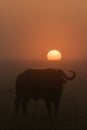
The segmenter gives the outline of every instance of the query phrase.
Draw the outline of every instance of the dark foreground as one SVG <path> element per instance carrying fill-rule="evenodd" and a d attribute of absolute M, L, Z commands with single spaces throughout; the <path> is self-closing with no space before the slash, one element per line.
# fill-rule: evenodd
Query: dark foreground
<path fill-rule="evenodd" d="M 14 91 L 5 91 L 0 93 L 0 130 L 86 130 L 87 128 L 87 111 L 86 109 L 87 105 L 85 104 L 86 100 L 83 103 L 83 100 L 78 100 L 77 95 L 75 95 L 74 91 L 69 91 L 71 90 L 66 89 L 63 94 L 61 100 L 59 111 L 59 115 L 58 118 L 54 118 L 53 115 L 50 119 L 47 114 L 47 110 L 44 102 L 42 101 L 44 100 L 40 100 L 36 102 L 33 99 L 28 105 L 28 114 L 27 116 L 23 116 L 22 110 L 20 106 L 20 109 L 19 116 L 15 116 L 14 113 L 14 105 L 15 93 L 12 92 Z M 74 92 L 74 96 L 73 98 L 73 94 Z M 53 108 L 53 103 L 52 106 Z"/>
<path fill-rule="evenodd" d="M 87 121 L 85 120 L 81 121 L 83 120 L 67 120 L 59 118 L 60 119 L 54 119 L 52 118 L 50 119 L 44 116 L 41 117 L 40 115 L 39 117 L 35 115 L 31 115 L 28 117 L 20 117 L 16 118 L 12 116 L 10 117 L 6 117 L 4 121 L 3 121 L 1 126 L 1 130 L 9 130 L 7 129 L 12 130 L 86 130 L 87 128 Z"/>
<path fill-rule="evenodd" d="M 36 102 L 33 100 L 32 99 L 28 105 L 28 116 L 24 118 L 21 107 L 20 108 L 19 116 L 17 118 L 14 114 L 14 110 L 15 106 L 14 103 L 16 95 L 15 94 L 15 81 L 17 76 L 19 72 L 21 72 L 27 68 L 27 62 L 21 69 L 19 64 L 10 63 L 8 64 L 5 63 L 1 65 L 0 63 L 0 130 L 87 130 L 87 68 L 87 62 L 86 64 L 82 64 L 79 62 L 76 63 L 78 64 L 72 65 L 71 61 L 68 65 L 67 63 L 65 68 L 66 72 L 72 68 L 72 69 L 76 71 L 77 75 L 76 79 L 71 82 L 67 83 L 64 87 L 64 90 L 62 94 L 59 109 L 59 114 L 58 118 L 54 118 L 53 115 L 49 120 L 47 113 L 47 109 L 44 102 L 41 100 Z M 32 63 L 31 66 L 29 65 L 30 69 L 32 67 Z M 66 65 L 64 64 L 63 64 L 64 66 Z"/>

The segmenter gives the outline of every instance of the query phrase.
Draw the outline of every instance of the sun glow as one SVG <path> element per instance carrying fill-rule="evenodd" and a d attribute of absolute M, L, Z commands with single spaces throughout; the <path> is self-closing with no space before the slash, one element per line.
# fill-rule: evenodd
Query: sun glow
<path fill-rule="evenodd" d="M 62 54 L 57 50 L 50 50 L 47 54 L 47 59 L 51 61 L 57 61 L 62 59 Z"/>

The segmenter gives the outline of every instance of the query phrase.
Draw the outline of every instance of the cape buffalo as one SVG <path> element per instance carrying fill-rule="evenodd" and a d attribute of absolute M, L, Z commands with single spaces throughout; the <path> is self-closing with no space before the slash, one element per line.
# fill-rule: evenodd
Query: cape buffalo
<path fill-rule="evenodd" d="M 21 105 L 22 103 L 23 112 L 25 115 L 27 111 L 26 110 L 27 105 L 28 101 L 32 98 L 35 100 L 41 99 L 45 99 L 44 100 L 47 106 L 48 110 L 49 117 L 50 115 L 51 117 L 51 104 L 49 103 L 53 102 L 54 104 L 54 113 L 56 117 L 58 109 L 58 108 L 60 100 L 61 95 L 63 90 L 63 85 L 68 81 L 66 80 L 71 80 L 75 78 L 76 75 L 74 71 L 69 71 L 73 74 L 69 77 L 65 74 L 63 70 L 59 69 L 45 69 L 41 70 L 33 69 L 29 69 L 23 72 L 24 73 L 19 74 L 16 80 L 16 92 L 15 109 L 16 113 L 18 113 L 20 103 Z"/>

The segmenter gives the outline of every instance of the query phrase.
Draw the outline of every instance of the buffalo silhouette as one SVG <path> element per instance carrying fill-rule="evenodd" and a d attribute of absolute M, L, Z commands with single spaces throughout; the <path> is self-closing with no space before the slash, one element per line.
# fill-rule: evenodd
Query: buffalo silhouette
<path fill-rule="evenodd" d="M 24 71 L 23 73 L 19 74 L 16 80 L 16 95 L 15 106 L 15 110 L 16 114 L 18 114 L 19 106 L 21 103 L 22 105 L 23 113 L 26 114 L 27 114 L 27 104 L 30 100 L 31 98 L 35 100 L 42 99 L 44 99 L 45 102 L 48 110 L 48 115 L 51 116 L 51 102 L 55 103 L 54 104 L 54 115 L 57 116 L 58 110 L 60 99 L 63 89 L 63 85 L 69 80 L 70 80 L 74 79 L 76 75 L 74 71 L 69 71 L 73 74 L 70 77 L 65 74 L 63 70 L 59 69 L 53 69 L 47 68 L 49 69 L 41 69 L 43 70 L 37 69 L 39 70 L 35 69 L 29 69 Z"/>

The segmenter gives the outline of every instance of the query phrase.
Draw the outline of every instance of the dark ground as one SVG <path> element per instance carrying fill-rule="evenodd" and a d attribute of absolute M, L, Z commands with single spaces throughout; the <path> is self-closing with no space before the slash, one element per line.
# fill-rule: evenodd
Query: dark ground
<path fill-rule="evenodd" d="M 87 78 L 86 80 L 87 75 L 86 64 L 82 66 L 81 65 L 80 63 L 79 63 L 74 66 L 73 67 L 72 65 L 72 69 L 76 70 L 77 75 L 76 79 L 68 83 L 64 86 L 64 90 L 62 94 L 59 110 L 59 114 L 58 118 L 51 117 L 49 120 L 49 117 L 47 115 L 47 110 L 44 102 L 41 100 L 37 102 L 36 102 L 32 100 L 31 101 L 28 105 L 28 115 L 25 117 L 23 116 L 21 106 L 20 109 L 19 115 L 17 118 L 14 114 L 14 110 L 15 90 L 15 80 L 18 73 L 22 71 L 25 67 L 27 65 L 25 65 L 22 67 L 12 64 L 0 64 L 0 88 L 0 130 L 87 130 Z M 65 68 L 65 70 L 69 70 L 68 69 L 67 69 L 69 65 Z M 32 66 L 31 64 L 30 68 Z M 71 68 L 71 67 L 69 68 L 70 70 Z M 53 108 L 53 103 L 52 106 Z"/>

